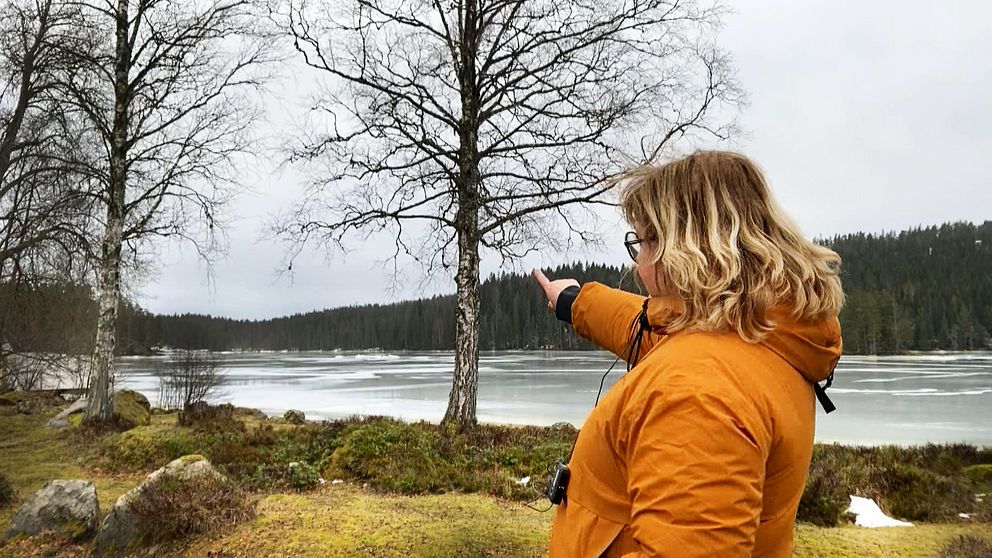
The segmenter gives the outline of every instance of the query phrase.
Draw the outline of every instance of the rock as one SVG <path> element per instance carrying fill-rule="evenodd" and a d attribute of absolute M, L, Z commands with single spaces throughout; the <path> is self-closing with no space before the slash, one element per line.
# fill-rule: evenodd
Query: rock
<path fill-rule="evenodd" d="M 7 539 L 20 535 L 31 536 L 50 531 L 78 540 L 91 535 L 95 530 L 100 512 L 95 487 L 91 482 L 82 480 L 52 480 L 28 499 L 14 516 L 3 538 Z"/>
<path fill-rule="evenodd" d="M 302 411 L 291 409 L 286 411 L 283 417 L 286 421 L 292 424 L 300 425 L 304 424 L 306 419 L 305 415 Z"/>
<path fill-rule="evenodd" d="M 256 408 L 236 407 L 235 411 L 236 415 L 241 416 L 252 418 L 263 421 L 268 419 L 268 416 L 262 411 Z"/>
<path fill-rule="evenodd" d="M 75 414 L 84 412 L 86 407 L 87 399 L 84 397 L 77 400 L 57 415 L 48 421 L 45 426 L 49 428 L 66 428 L 71 426 L 69 419 L 69 416 Z"/>
<path fill-rule="evenodd" d="M 565 433 L 568 434 L 575 434 L 579 431 L 570 423 L 566 422 L 559 422 L 554 424 L 550 428 L 552 431 Z"/>
<path fill-rule="evenodd" d="M 125 552 L 140 544 L 145 535 L 131 503 L 148 487 L 167 478 L 186 480 L 203 477 L 213 477 L 219 480 L 227 480 L 224 476 L 217 472 L 205 458 L 199 455 L 187 455 L 173 461 L 148 475 L 142 483 L 120 497 L 105 518 L 94 541 L 94 555 L 99 556 L 118 554 Z"/>
<path fill-rule="evenodd" d="M 132 390 L 124 389 L 115 392 L 113 401 L 114 409 L 114 413 L 121 425 L 131 428 L 150 424 L 151 416 L 151 407 L 147 398 L 142 394 Z"/>
<path fill-rule="evenodd" d="M 149 424 L 151 416 L 151 407 L 147 398 L 142 394 L 133 390 L 124 389 L 114 392 L 114 413 L 121 425 L 130 428 Z M 57 415 L 48 421 L 45 426 L 49 428 L 66 428 L 80 425 L 88 400 L 84 397 L 77 400 Z"/>

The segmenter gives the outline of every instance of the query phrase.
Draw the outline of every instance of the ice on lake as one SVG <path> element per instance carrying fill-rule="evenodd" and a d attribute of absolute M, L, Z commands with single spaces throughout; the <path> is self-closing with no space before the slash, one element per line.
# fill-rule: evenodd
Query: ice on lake
<path fill-rule="evenodd" d="M 827 416 L 818 409 L 817 440 L 872 444 L 890 443 L 963 442 L 992 445 L 992 353 L 942 353 L 887 357 L 844 356 L 838 366 L 833 386 L 828 393 L 839 409 Z M 447 404 L 454 356 L 449 352 L 285 352 L 219 353 L 226 379 L 223 400 L 278 416 L 290 408 L 303 410 L 309 418 L 338 418 L 353 415 L 386 415 L 409 420 L 441 420 Z M 485 352 L 481 355 L 478 418 L 484 422 L 547 425 L 564 421 L 580 426 L 593 404 L 600 380 L 615 358 L 604 352 L 505 351 Z M 118 359 L 118 386 L 139 390 L 156 401 L 159 371 L 167 360 L 161 357 L 126 357 Z M 621 361 L 607 378 L 606 389 L 622 375 L 625 367 Z"/>

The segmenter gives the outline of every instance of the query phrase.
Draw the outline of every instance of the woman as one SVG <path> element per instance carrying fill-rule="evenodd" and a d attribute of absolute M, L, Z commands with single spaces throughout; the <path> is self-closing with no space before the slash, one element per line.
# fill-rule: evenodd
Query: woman
<path fill-rule="evenodd" d="M 843 301 L 837 254 L 804 238 L 773 201 L 763 176 L 752 162 L 737 153 L 701 151 L 662 166 L 644 166 L 625 175 L 620 206 L 632 229 L 625 243 L 649 296 L 645 298 L 590 282 L 580 287 L 574 280 L 549 281 L 540 271 L 533 272 L 557 315 L 573 323 L 576 333 L 637 364 L 611 388 L 585 420 L 569 463 L 571 475 L 564 500 L 553 517 L 551 557 L 718 556 L 791 556 L 793 525 L 811 458 L 814 429 L 814 385 L 830 376 L 841 353 L 841 334 L 837 316 Z M 640 324 L 647 330 L 638 346 L 631 341 Z"/>

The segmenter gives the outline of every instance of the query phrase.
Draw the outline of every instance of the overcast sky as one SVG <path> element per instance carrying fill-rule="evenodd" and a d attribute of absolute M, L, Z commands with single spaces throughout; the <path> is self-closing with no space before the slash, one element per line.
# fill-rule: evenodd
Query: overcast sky
<path fill-rule="evenodd" d="M 729 16 L 718 42 L 731 53 L 750 102 L 739 118 L 748 136 L 727 147 L 742 151 L 761 164 L 778 199 L 810 238 L 859 231 L 880 232 L 960 220 L 979 222 L 992 218 L 992 10 L 991 2 L 729 0 L 736 13 Z M 284 248 L 264 238 L 259 226 L 302 194 L 301 179 L 262 160 L 257 168 L 246 169 L 244 182 L 255 191 L 241 196 L 229 209 L 229 255 L 214 267 L 214 286 L 208 286 L 206 271 L 191 249 L 162 245 L 158 274 L 138 287 L 139 304 L 156 313 L 192 312 L 243 318 L 265 318 L 330 307 L 399 300 L 454 290 L 450 278 L 438 277 L 424 290 L 420 288 L 422 273 L 409 266 L 399 287 L 390 288 L 391 267 L 378 266 L 389 247 L 382 239 L 353 246 L 347 255 L 306 253 L 296 261 L 292 278 L 277 275 Z M 537 255 L 517 264 L 517 270 L 578 260 L 624 263 L 626 257 L 620 240 L 625 229 L 618 217 L 607 217 L 609 250 Z M 274 95 L 292 105 L 298 84 L 287 77 Z M 291 125 L 276 103 L 271 103 L 269 131 Z M 483 261 L 483 276 L 499 269 L 498 258 Z"/>

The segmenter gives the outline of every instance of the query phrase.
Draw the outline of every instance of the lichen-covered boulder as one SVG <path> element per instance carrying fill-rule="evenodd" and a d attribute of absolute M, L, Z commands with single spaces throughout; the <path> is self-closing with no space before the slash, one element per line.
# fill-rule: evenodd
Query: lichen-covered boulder
<path fill-rule="evenodd" d="M 80 418 L 85 410 L 87 402 L 87 398 L 83 397 L 74 402 L 68 407 L 47 422 L 45 426 L 49 428 L 67 428 L 73 425 L 70 421 L 73 416 Z M 78 426 L 78 421 L 72 421 L 76 423 Z"/>
<path fill-rule="evenodd" d="M 568 422 L 558 422 L 551 425 L 550 430 L 555 432 L 562 433 L 570 435 L 574 435 L 578 432 L 574 425 Z"/>
<path fill-rule="evenodd" d="M 166 479 L 172 479 L 183 481 L 205 477 L 212 477 L 219 480 L 226 480 L 202 455 L 188 455 L 177 459 L 148 475 L 142 483 L 119 498 L 105 518 L 94 541 L 94 556 L 120 555 L 134 549 L 146 537 L 132 503 L 138 499 L 147 488 Z"/>
<path fill-rule="evenodd" d="M 115 416 L 120 424 L 131 428 L 150 424 L 151 416 L 151 406 L 147 398 L 139 392 L 127 389 L 115 391 L 113 400 L 114 412 Z"/>
<path fill-rule="evenodd" d="M 20 535 L 31 536 L 46 532 L 53 532 L 78 540 L 85 538 L 95 531 L 100 513 L 95 487 L 91 482 L 82 480 L 52 480 L 28 499 L 13 517 L 9 527 L 3 535 L 7 539 Z"/>
<path fill-rule="evenodd" d="M 151 416 L 151 406 L 147 398 L 142 394 L 133 390 L 123 389 L 115 392 L 113 396 L 114 413 L 119 425 L 129 429 L 150 424 Z M 45 427 L 58 429 L 79 426 L 82 422 L 87 403 L 87 399 L 83 396 L 46 423 Z"/>
<path fill-rule="evenodd" d="M 256 408 L 236 407 L 235 414 L 242 417 L 246 417 L 251 418 L 262 421 L 267 420 L 268 416 L 261 410 Z"/>
<path fill-rule="evenodd" d="M 285 411 L 283 418 L 288 422 L 292 424 L 300 425 L 304 424 L 306 419 L 305 414 L 301 411 L 293 409 Z"/>

